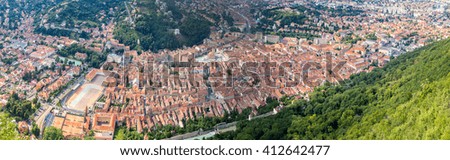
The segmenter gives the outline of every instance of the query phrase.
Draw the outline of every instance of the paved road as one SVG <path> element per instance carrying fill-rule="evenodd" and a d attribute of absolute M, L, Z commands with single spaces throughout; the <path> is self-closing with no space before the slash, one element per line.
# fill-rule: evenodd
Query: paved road
<path fill-rule="evenodd" d="M 229 7 L 228 7 L 230 10 L 234 12 L 240 16 L 244 19 L 245 19 L 246 23 L 246 27 L 245 31 L 248 33 L 249 32 L 251 28 L 251 24 L 249 18 L 244 15 L 241 13 L 234 10 L 233 8 Z"/>
<path fill-rule="evenodd" d="M 175 136 L 174 136 L 165 140 L 193 140 L 198 139 L 200 140 L 204 138 L 208 138 L 212 137 L 216 134 L 218 134 L 231 131 L 235 131 L 236 129 L 237 122 L 230 122 L 232 123 L 223 124 L 225 125 L 216 126 L 217 129 L 215 129 L 204 131 L 196 131 Z M 271 111 L 271 112 L 253 117 L 252 120 L 257 119 L 258 119 L 274 115 L 276 114 L 275 112 Z"/>
<path fill-rule="evenodd" d="M 43 108 L 46 110 L 37 118 L 36 123 L 40 129 L 42 134 L 45 127 L 44 125 L 45 123 L 45 119 L 50 112 L 50 111 L 54 108 L 49 105 L 45 103 L 40 103 L 42 104 L 42 108 Z"/>

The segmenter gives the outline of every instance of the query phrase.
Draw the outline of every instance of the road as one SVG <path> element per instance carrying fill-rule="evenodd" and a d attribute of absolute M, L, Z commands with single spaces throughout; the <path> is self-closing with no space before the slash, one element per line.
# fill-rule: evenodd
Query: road
<path fill-rule="evenodd" d="M 248 33 L 249 31 L 250 33 L 251 25 L 249 18 L 244 15 L 241 13 L 234 10 L 233 8 L 229 7 L 230 10 L 234 12 L 240 16 L 244 19 L 245 19 L 246 23 L 246 27 L 245 31 Z"/>
<path fill-rule="evenodd" d="M 45 127 L 44 125 L 45 123 L 45 119 L 50 112 L 54 108 L 46 103 L 41 103 L 42 105 L 41 109 L 42 107 L 44 110 L 44 112 L 40 115 L 38 116 L 40 117 L 37 117 L 36 123 L 40 129 L 40 132 L 42 133 Z M 41 135 L 43 134 L 39 134 Z"/>
<path fill-rule="evenodd" d="M 124 4 L 126 8 L 128 14 L 129 22 L 134 26 L 135 26 L 134 21 L 132 18 L 130 10 L 129 10 L 127 2 L 124 2 Z"/>
<path fill-rule="evenodd" d="M 44 129 L 45 119 L 50 112 L 56 105 L 58 102 L 57 100 L 59 96 L 66 94 L 78 83 L 81 83 L 84 79 L 84 74 L 83 74 L 75 80 L 73 84 L 67 87 L 59 94 L 54 97 L 51 103 L 44 102 L 42 101 L 40 102 L 42 106 L 41 106 L 40 110 L 45 110 L 40 114 L 39 115 L 39 110 L 36 111 L 34 119 L 36 122 L 36 123 L 41 130 L 41 131 Z M 63 101 L 62 103 L 64 103 Z"/>
<path fill-rule="evenodd" d="M 206 130 L 208 131 L 203 131 L 201 130 L 183 134 L 181 135 L 174 136 L 166 139 L 167 140 L 193 140 L 198 139 L 200 140 L 204 138 L 209 138 L 214 136 L 214 135 L 222 133 L 231 131 L 235 131 L 236 129 L 237 122 L 233 122 L 229 123 L 214 127 L 217 129 Z M 251 120 L 263 118 L 277 114 L 275 112 L 271 111 L 271 112 L 253 117 Z"/>

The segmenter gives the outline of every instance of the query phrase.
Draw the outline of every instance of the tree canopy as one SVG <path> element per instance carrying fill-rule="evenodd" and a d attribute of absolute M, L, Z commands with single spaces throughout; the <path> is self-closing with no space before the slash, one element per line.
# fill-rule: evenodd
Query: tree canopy
<path fill-rule="evenodd" d="M 60 129 L 58 129 L 52 126 L 51 126 L 49 127 L 48 127 L 44 130 L 43 137 L 44 140 L 63 140 L 64 138 L 63 133 L 62 135 L 62 130 Z"/>
<path fill-rule="evenodd" d="M 74 57 L 76 53 L 85 53 L 87 56 L 86 60 L 85 58 L 85 63 L 87 63 L 90 67 L 99 68 L 102 62 L 103 63 L 106 59 L 106 54 L 100 53 L 95 52 L 77 44 L 73 44 L 71 45 L 63 48 L 56 53 L 59 55 L 65 57 L 76 59 L 75 57 Z"/>
<path fill-rule="evenodd" d="M 168 49 L 173 50 L 185 46 L 191 46 L 199 44 L 210 35 L 210 28 L 213 24 L 195 12 L 185 12 L 182 8 L 177 6 L 173 0 L 166 0 L 168 14 L 163 14 L 157 13 L 159 7 L 155 5 L 154 0 L 140 2 L 140 8 L 143 10 L 139 18 L 136 18 L 135 22 L 135 26 L 125 23 L 119 23 L 114 30 L 115 39 L 119 40 L 122 43 L 136 50 L 150 50 L 155 52 L 162 49 Z M 179 30 L 179 34 L 174 31 Z"/>
<path fill-rule="evenodd" d="M 118 8 L 120 11 L 125 9 L 124 4 L 124 0 L 79 0 L 75 1 L 68 1 L 65 3 L 58 5 L 55 10 L 61 10 L 55 13 L 51 12 L 48 16 L 49 16 L 48 21 L 50 23 L 64 23 L 66 27 L 71 28 L 75 27 L 77 25 L 82 25 L 88 27 L 97 27 L 101 26 L 101 23 L 107 23 L 111 17 L 115 16 L 115 12 L 111 12 L 110 9 Z"/>
<path fill-rule="evenodd" d="M 133 130 L 129 130 L 125 128 L 119 128 L 114 137 L 115 140 L 143 140 L 143 135 L 139 133 L 138 132 Z"/>
<path fill-rule="evenodd" d="M 0 113 L 0 140 L 13 140 L 18 139 L 17 125 L 13 122 L 13 118 L 9 117 L 8 115 L 4 113 Z"/>
<path fill-rule="evenodd" d="M 37 33 L 45 35 L 57 36 L 59 37 L 63 36 L 68 37 L 72 39 L 77 39 L 79 38 L 88 39 L 90 38 L 90 34 L 84 31 L 80 32 L 80 33 L 65 29 L 52 28 L 38 27 L 37 27 L 34 32 Z"/>
<path fill-rule="evenodd" d="M 20 121 L 21 120 L 28 120 L 32 114 L 36 111 L 36 109 L 40 107 L 40 103 L 38 102 L 34 103 L 30 101 L 26 100 L 23 100 L 19 99 L 18 95 L 15 93 L 16 94 L 12 94 L 7 103 L 5 106 L 5 111 L 11 115 L 12 116 L 16 118 L 16 120 Z"/>

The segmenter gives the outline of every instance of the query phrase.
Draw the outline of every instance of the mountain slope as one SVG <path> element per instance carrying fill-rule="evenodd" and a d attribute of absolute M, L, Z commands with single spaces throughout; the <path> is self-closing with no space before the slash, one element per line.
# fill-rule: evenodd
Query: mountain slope
<path fill-rule="evenodd" d="M 420 54 L 414 59 L 409 59 L 400 67 L 392 68 L 386 76 L 385 81 L 376 84 L 374 88 L 378 88 L 376 95 L 380 97 L 378 101 L 369 104 L 365 115 L 360 122 L 353 125 L 344 137 L 350 139 L 358 138 L 365 139 L 450 139 L 450 59 L 450 44 L 448 40 L 437 44 L 428 49 L 416 54 Z"/>
<path fill-rule="evenodd" d="M 210 34 L 210 27 L 214 24 L 192 9 L 185 8 L 189 3 L 184 1 L 166 0 L 136 0 L 137 8 L 131 12 L 130 16 L 127 14 L 122 16 L 117 25 L 114 31 L 114 38 L 133 49 L 140 51 L 142 50 L 146 51 L 150 50 L 156 52 L 162 49 L 168 49 L 172 50 L 180 48 L 184 46 L 191 46 L 201 44 L 205 38 L 208 38 Z"/>
<path fill-rule="evenodd" d="M 18 135 L 19 135 L 16 128 L 17 128 L 17 125 L 12 121 L 14 120 L 7 115 L 7 114 L 0 112 L 0 140 L 13 140 L 18 139 Z"/>
<path fill-rule="evenodd" d="M 422 48 L 413 52 L 405 54 L 392 61 L 382 69 L 376 69 L 369 73 L 362 73 L 354 76 L 339 85 L 327 84 L 316 89 L 310 96 L 310 101 L 301 100 L 285 101 L 285 104 L 289 104 L 285 110 L 273 117 L 257 120 L 240 122 L 236 131 L 219 135 L 214 139 L 450 139 L 450 40 L 445 40 Z"/>
<path fill-rule="evenodd" d="M 45 20 L 46 23 L 53 24 L 58 27 L 67 28 L 75 28 L 86 27 L 90 28 L 95 27 L 100 27 L 102 23 L 106 24 L 119 12 L 124 12 L 125 8 L 123 7 L 125 0 L 79 0 L 75 1 L 65 0 L 47 10 L 47 14 Z"/>

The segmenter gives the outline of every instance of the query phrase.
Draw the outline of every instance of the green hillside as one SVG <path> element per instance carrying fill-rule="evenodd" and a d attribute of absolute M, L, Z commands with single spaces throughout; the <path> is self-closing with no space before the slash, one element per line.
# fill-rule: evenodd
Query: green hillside
<path fill-rule="evenodd" d="M 208 38 L 210 34 L 210 28 L 213 24 L 200 14 L 183 7 L 182 2 L 176 4 L 176 0 L 138 0 L 137 2 L 139 10 L 138 15 L 133 24 L 130 24 L 128 21 L 120 20 L 114 31 L 114 38 L 133 49 L 140 51 L 142 50 L 146 51 L 150 50 L 156 52 L 162 49 L 168 49 L 172 50 L 180 48 L 184 46 L 191 46 L 201 44 L 205 38 Z M 179 29 L 179 33 L 175 34 L 175 29 Z M 122 16 L 123 19 L 128 16 Z"/>
<path fill-rule="evenodd" d="M 357 74 L 339 85 L 327 84 L 316 89 L 310 96 L 310 101 L 300 100 L 284 100 L 288 107 L 278 114 L 269 118 L 239 122 L 236 131 L 218 135 L 213 139 L 450 139 L 450 40 L 445 40 L 422 48 L 413 52 L 405 54 L 392 61 L 385 67 L 368 73 Z"/>
<path fill-rule="evenodd" d="M 124 4 L 125 0 L 79 0 L 75 1 L 69 0 L 64 0 L 54 7 L 47 11 L 48 13 L 48 23 L 54 23 L 58 25 L 64 23 L 66 28 L 78 28 L 75 26 L 90 27 L 100 27 L 102 23 L 108 23 L 117 13 L 115 12 L 123 12 L 125 9 Z"/>
<path fill-rule="evenodd" d="M 0 112 L 0 140 L 13 140 L 18 139 L 17 125 L 13 122 L 13 118 L 10 118 L 7 114 Z"/>

